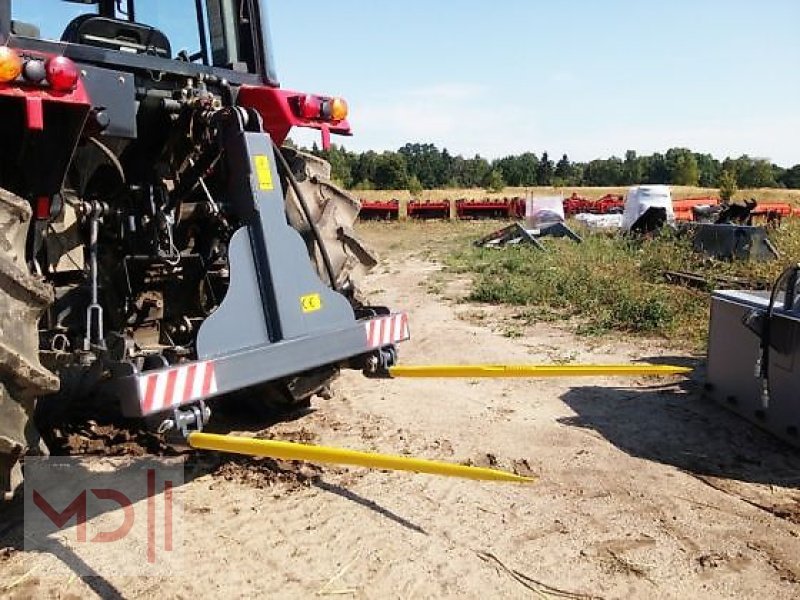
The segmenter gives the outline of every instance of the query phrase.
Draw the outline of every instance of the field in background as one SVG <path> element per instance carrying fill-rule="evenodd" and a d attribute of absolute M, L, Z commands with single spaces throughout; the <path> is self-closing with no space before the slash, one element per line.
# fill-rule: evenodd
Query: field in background
<path fill-rule="evenodd" d="M 770 238 L 782 254 L 780 259 L 768 262 L 718 261 L 693 251 L 690 240 L 667 233 L 654 239 L 634 240 L 617 235 L 591 232 L 571 224 L 585 238 L 582 245 L 566 240 L 546 239 L 547 253 L 528 247 L 511 247 L 500 250 L 474 248 L 471 242 L 503 225 L 496 221 L 420 221 L 361 223 L 358 227 L 371 236 L 380 236 L 390 253 L 414 250 L 421 256 L 443 265 L 443 272 L 430 276 L 426 286 L 433 291 L 446 288 L 446 279 L 467 278 L 467 289 L 451 301 L 512 307 L 507 316 L 510 330 L 537 322 L 561 322 L 582 334 L 597 335 L 617 332 L 663 338 L 673 346 L 692 352 L 702 352 L 706 342 L 710 293 L 714 287 L 730 287 L 714 283 L 714 277 L 729 277 L 764 285 L 772 282 L 788 263 L 800 259 L 800 219 L 787 219 L 780 230 L 770 232 Z M 690 271 L 710 282 L 701 288 L 667 282 L 666 271 Z"/>
<path fill-rule="evenodd" d="M 502 192 L 492 193 L 479 189 L 447 189 L 425 190 L 418 195 L 421 200 L 460 199 L 470 199 L 536 196 L 561 195 L 566 198 L 574 193 L 588 199 L 597 199 L 607 194 L 624 194 L 628 187 L 566 187 L 562 188 L 546 187 L 507 187 Z M 735 200 L 754 198 L 763 202 L 784 202 L 800 206 L 800 190 L 765 188 L 750 190 L 741 190 L 734 196 Z M 413 197 L 407 190 L 359 190 L 351 192 L 358 198 L 373 201 L 383 201 L 397 198 L 403 204 Z M 719 190 L 715 188 L 706 188 L 682 186 L 671 186 L 674 199 L 702 196 L 718 196 Z"/>

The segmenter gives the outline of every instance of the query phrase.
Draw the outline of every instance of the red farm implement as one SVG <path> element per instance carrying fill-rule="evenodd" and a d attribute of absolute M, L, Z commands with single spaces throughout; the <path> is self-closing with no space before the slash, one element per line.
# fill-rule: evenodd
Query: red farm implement
<path fill-rule="evenodd" d="M 494 199 L 488 198 L 486 199 L 460 199 L 456 201 L 456 215 L 458 219 L 477 219 L 486 218 L 493 219 L 514 218 L 519 216 L 520 204 L 524 214 L 524 201 L 518 198 L 510 198 Z"/>
<path fill-rule="evenodd" d="M 450 219 L 450 200 L 425 201 L 419 200 L 411 200 L 407 206 L 407 213 L 409 218 L 422 219 Z"/>
<path fill-rule="evenodd" d="M 718 198 L 709 196 L 691 197 L 678 200 L 673 200 L 673 208 L 676 221 L 695 221 L 695 209 L 702 207 L 714 207 L 718 206 L 720 202 Z"/>
<path fill-rule="evenodd" d="M 361 208 L 359 213 L 359 217 L 364 220 L 397 220 L 399 216 L 399 201 L 395 199 L 385 201 L 371 201 L 361 200 Z"/>
<path fill-rule="evenodd" d="M 614 194 L 607 194 L 597 200 L 590 200 L 573 193 L 570 197 L 564 200 L 564 209 L 565 215 L 570 216 L 583 213 L 594 214 L 609 214 L 622 212 L 624 205 L 624 201 L 623 196 Z"/>

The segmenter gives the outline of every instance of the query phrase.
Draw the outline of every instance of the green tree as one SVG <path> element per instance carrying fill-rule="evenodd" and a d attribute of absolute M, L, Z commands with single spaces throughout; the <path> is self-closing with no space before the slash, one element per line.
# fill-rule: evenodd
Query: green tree
<path fill-rule="evenodd" d="M 632 150 L 626 151 L 623 167 L 623 183 L 626 185 L 631 185 L 643 183 L 644 175 L 644 164 L 637 155 L 636 151 Z"/>
<path fill-rule="evenodd" d="M 409 176 L 416 176 L 423 186 L 428 189 L 442 186 L 448 180 L 448 175 L 444 155 L 432 144 L 407 143 L 398 151 L 405 159 Z"/>
<path fill-rule="evenodd" d="M 373 182 L 375 179 L 375 175 L 379 159 L 379 154 L 371 150 L 360 154 L 353 164 L 352 169 L 352 179 L 358 184 L 365 182 Z"/>
<path fill-rule="evenodd" d="M 408 174 L 406 164 L 402 155 L 394 152 L 385 152 L 378 156 L 378 161 L 376 166 L 374 183 L 377 189 L 407 189 L 408 185 Z"/>
<path fill-rule="evenodd" d="M 790 168 L 785 170 L 780 176 L 779 182 L 787 188 L 794 189 L 800 189 L 800 163 Z"/>
<path fill-rule="evenodd" d="M 536 155 L 532 153 L 524 153 L 517 156 L 508 156 L 500 159 L 494 162 L 493 168 L 499 169 L 507 185 L 518 187 L 536 185 L 539 161 Z"/>
<path fill-rule="evenodd" d="M 484 189 L 489 192 L 502 192 L 506 185 L 501 172 L 499 169 L 494 169 L 489 172 L 484 183 Z"/>
<path fill-rule="evenodd" d="M 699 178 L 699 170 L 696 158 L 692 152 L 686 148 L 672 148 L 667 151 L 665 157 L 666 169 L 668 173 L 668 182 L 677 185 L 687 185 L 685 186 L 697 185 Z"/>
<path fill-rule="evenodd" d="M 623 161 L 615 156 L 607 160 L 594 160 L 585 165 L 583 172 L 583 181 L 584 185 L 606 187 L 624 185 L 624 168 Z"/>
<path fill-rule="evenodd" d="M 721 200 L 725 203 L 729 202 L 737 190 L 737 181 L 735 173 L 732 171 L 727 169 L 722 171 L 719 180 L 719 192 Z"/>
<path fill-rule="evenodd" d="M 685 154 L 677 158 L 672 173 L 672 183 L 676 185 L 691 186 L 696 186 L 699 181 L 699 169 L 695 157 L 691 154 Z"/>
<path fill-rule="evenodd" d="M 556 165 L 554 173 L 554 186 L 556 179 L 561 186 L 570 185 L 573 177 L 573 166 L 569 159 L 567 154 L 563 154 L 561 158 Z"/>
<path fill-rule="evenodd" d="M 519 169 L 521 176 L 520 181 L 518 185 L 523 186 L 536 186 L 540 161 L 536 154 L 529 152 L 525 152 L 517 157 L 518 161 Z"/>
<path fill-rule="evenodd" d="M 666 184 L 670 182 L 670 175 L 664 155 L 659 153 L 655 153 L 645 159 L 645 164 L 646 182 L 654 184 Z"/>
<path fill-rule="evenodd" d="M 352 175 L 351 166 L 356 160 L 354 155 L 347 152 L 343 146 L 338 146 L 332 143 L 328 150 L 321 150 L 315 142 L 312 147 L 311 153 L 326 160 L 330 164 L 331 170 L 331 179 L 338 183 L 344 187 L 349 188 L 355 183 Z"/>
<path fill-rule="evenodd" d="M 715 159 L 709 154 L 705 154 L 695 153 L 694 155 L 698 166 L 699 174 L 699 178 L 698 182 L 701 187 L 717 187 L 719 176 L 721 172 L 721 165 L 719 161 Z"/>
<path fill-rule="evenodd" d="M 544 151 L 538 165 L 536 181 L 539 186 L 548 186 L 552 185 L 552 182 L 554 170 L 553 161 L 549 159 L 547 152 Z"/>
<path fill-rule="evenodd" d="M 460 165 L 460 172 L 455 174 L 461 186 L 469 188 L 480 187 L 491 170 L 491 167 L 486 159 L 477 155 L 473 158 L 463 160 Z"/>
<path fill-rule="evenodd" d="M 776 182 L 772 164 L 768 160 L 762 159 L 752 159 L 740 175 L 743 181 L 741 183 L 742 187 L 752 188 L 778 187 Z"/>
<path fill-rule="evenodd" d="M 424 188 L 422 184 L 416 175 L 411 175 L 408 179 L 408 184 L 407 188 L 412 197 L 418 197 L 422 192 Z"/>
<path fill-rule="evenodd" d="M 515 156 L 507 156 L 493 162 L 493 169 L 500 171 L 505 181 L 512 186 L 522 186 L 523 177 L 520 167 L 519 157 Z"/>

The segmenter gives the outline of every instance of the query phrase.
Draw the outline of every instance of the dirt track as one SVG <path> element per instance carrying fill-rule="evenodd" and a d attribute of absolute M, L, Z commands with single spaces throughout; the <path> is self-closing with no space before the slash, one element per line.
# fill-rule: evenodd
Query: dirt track
<path fill-rule="evenodd" d="M 352 372 L 341 378 L 335 399 L 316 403 L 316 411 L 298 420 L 280 423 L 271 430 L 277 437 L 530 471 L 542 478 L 533 486 L 481 483 L 416 475 L 333 468 L 304 468 L 278 478 L 255 467 L 229 464 L 199 472 L 176 493 L 184 507 L 185 557 L 191 568 L 166 580 L 115 577 L 116 556 L 107 556 L 105 571 L 90 579 L 40 577 L 52 558 L 15 551 L 0 559 L 1 588 L 12 597 L 84 598 L 93 591 L 105 597 L 353 597 L 357 598 L 484 597 L 563 597 L 557 589 L 585 597 L 622 598 L 797 598 L 800 594 L 800 455 L 699 399 L 695 382 L 644 379 L 633 381 L 592 380 L 370 381 Z M 430 258 L 430 239 L 414 241 L 437 231 L 371 226 L 365 231 L 389 260 L 367 282 L 373 299 L 410 311 L 413 341 L 401 347 L 403 363 L 486 362 L 676 360 L 656 342 L 591 341 L 549 326 L 533 326 L 517 339 L 506 338 L 485 309 L 441 299 L 459 295 L 463 282 L 439 277 L 435 294 L 423 283 L 440 268 Z M 20 532 L 0 530 L 0 546 L 9 544 Z"/>

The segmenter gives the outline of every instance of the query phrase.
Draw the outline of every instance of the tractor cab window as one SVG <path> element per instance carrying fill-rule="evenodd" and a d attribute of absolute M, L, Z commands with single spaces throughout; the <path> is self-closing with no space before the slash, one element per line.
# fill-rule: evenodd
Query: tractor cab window
<path fill-rule="evenodd" d="M 84 15 L 98 15 L 97 5 L 66 2 L 59 0 L 12 0 L 11 13 L 11 33 L 16 35 L 53 41 L 60 41 L 65 27 L 75 19 Z"/>
<path fill-rule="evenodd" d="M 196 62 L 205 62 L 204 57 L 202 36 L 206 28 L 204 15 L 197 15 L 196 4 L 195 0 L 137 0 L 134 4 L 134 14 L 130 14 L 124 9 L 126 2 L 121 3 L 122 9 L 118 8 L 116 17 L 121 20 L 130 21 L 154 28 L 164 35 L 168 41 L 171 49 L 171 57 Z"/>
<path fill-rule="evenodd" d="M 0 0 L 0 30 L 3 26 L 3 6 L 11 5 L 11 34 L 20 36 L 92 46 L 129 53 L 146 54 L 160 58 L 193 62 L 219 68 L 262 75 L 270 82 L 276 82 L 270 46 L 265 0 Z"/>

